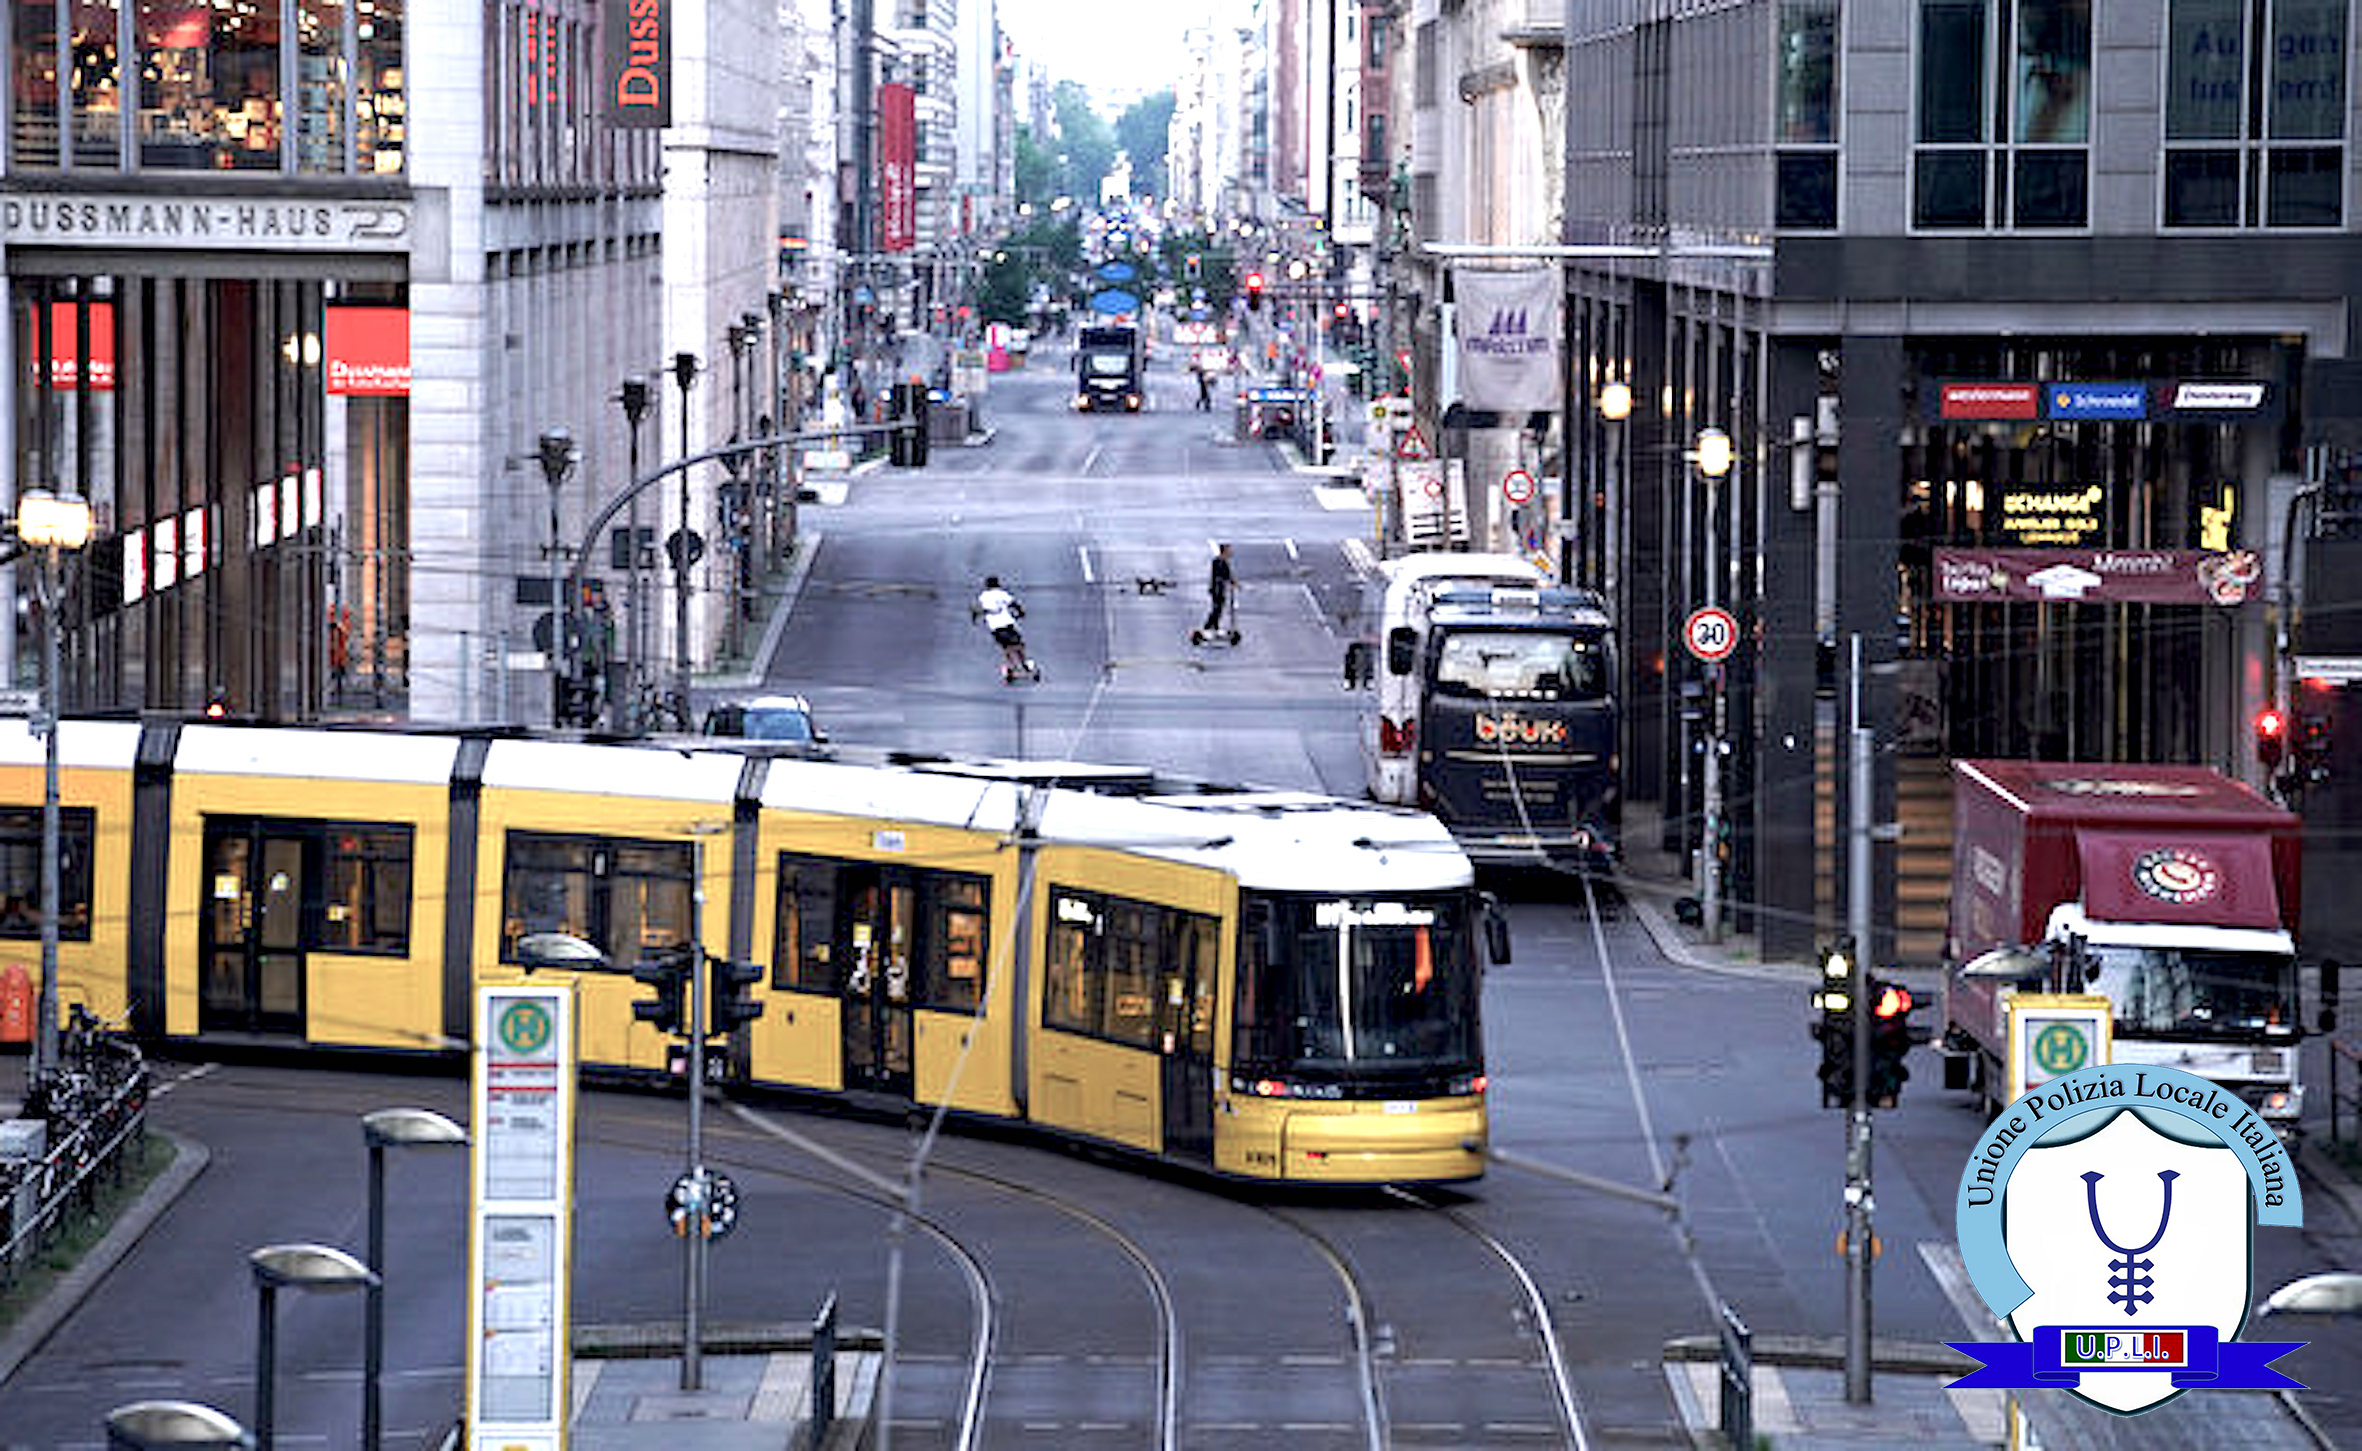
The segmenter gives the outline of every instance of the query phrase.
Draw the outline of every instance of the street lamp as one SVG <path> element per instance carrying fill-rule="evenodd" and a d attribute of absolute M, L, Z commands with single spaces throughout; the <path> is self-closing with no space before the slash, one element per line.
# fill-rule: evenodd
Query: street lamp
<path fill-rule="evenodd" d="M 193 1402 L 160 1400 L 131 1403 L 110 1411 L 105 1420 L 110 1451 L 165 1451 L 169 1448 L 199 1448 L 205 1451 L 248 1451 L 256 1445 L 253 1436 L 230 1416 L 210 1406 Z"/>
<path fill-rule="evenodd" d="M 628 550 L 631 678 L 635 688 L 641 681 L 647 658 L 647 636 L 646 625 L 647 587 L 642 571 L 640 506 L 641 448 L 641 426 L 652 404 L 650 383 L 644 375 L 633 375 L 621 381 L 617 398 L 627 420 L 630 498 L 628 520 Z"/>
<path fill-rule="evenodd" d="M 365 1304 L 365 1321 L 362 1444 L 366 1451 L 377 1451 L 381 1444 L 381 1379 L 384 1343 L 384 1152 L 388 1147 L 463 1146 L 469 1141 L 465 1129 L 440 1114 L 417 1108 L 389 1108 L 368 1113 L 361 1119 L 369 1160 L 368 1182 L 367 1267 L 372 1273 Z"/>
<path fill-rule="evenodd" d="M 21 543 L 42 553 L 36 571 L 38 603 L 42 620 L 42 660 L 39 727 L 44 738 L 44 793 L 41 847 L 40 987 L 31 1087 L 43 1088 L 56 1067 L 58 1052 L 57 1026 L 61 893 L 60 878 L 60 757 L 57 725 L 60 711 L 61 553 L 87 546 L 92 532 L 92 509 L 86 498 L 30 489 L 19 496 L 12 531 Z"/>
<path fill-rule="evenodd" d="M 675 579 L 675 663 L 678 718 L 675 726 L 685 733 L 689 728 L 691 668 L 689 650 L 690 621 L 689 584 L 691 525 L 690 469 L 683 467 L 679 479 L 679 529 L 671 542 Z M 674 355 L 673 376 L 680 393 L 681 449 L 684 460 L 690 453 L 690 393 L 700 371 L 697 355 L 684 351 Z"/>
<path fill-rule="evenodd" d="M 1622 427 L 1633 410 L 1633 394 L 1628 382 L 1613 378 L 1601 386 L 1596 402 L 1597 411 L 1607 426 L 1604 448 L 1607 483 L 1595 514 L 1598 521 L 1596 537 L 1591 541 L 1597 556 L 1597 580 L 1613 611 L 1619 606 L 1620 551 L 1615 544 L 1621 516 L 1621 477 Z"/>
<path fill-rule="evenodd" d="M 538 439 L 537 454 L 549 492 L 550 543 L 549 548 L 550 598 L 551 602 L 549 656 L 552 679 L 551 719 L 553 727 L 563 727 L 568 719 L 567 698 L 572 662 L 569 634 L 570 603 L 564 599 L 565 578 L 560 520 L 560 490 L 578 455 L 570 431 L 560 426 L 545 430 Z"/>
<path fill-rule="evenodd" d="M 258 1293 L 257 1372 L 255 1434 L 258 1451 L 273 1451 L 275 1439 L 276 1292 L 283 1287 L 314 1291 L 344 1291 L 377 1284 L 378 1276 L 348 1253 L 325 1245 L 297 1243 L 262 1247 L 249 1253 L 249 1265 Z"/>
<path fill-rule="evenodd" d="M 1720 943 L 1723 929 L 1720 847 L 1722 806 L 1722 742 L 1725 726 L 1721 663 L 1708 664 L 1709 719 L 1704 773 L 1703 840 L 1697 862 L 1699 896 L 1707 941 Z M 1702 555 L 1704 562 L 1703 606 L 1710 609 L 1718 605 L 1716 581 L 1719 566 L 1716 539 L 1718 487 L 1735 460 L 1729 434 L 1710 426 L 1699 433 L 1691 458 L 1705 482 Z"/>

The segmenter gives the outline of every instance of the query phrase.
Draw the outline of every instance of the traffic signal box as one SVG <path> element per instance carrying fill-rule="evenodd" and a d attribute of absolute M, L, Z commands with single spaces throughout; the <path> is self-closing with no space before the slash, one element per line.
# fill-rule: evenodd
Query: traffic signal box
<path fill-rule="evenodd" d="M 1264 275 L 1259 271 L 1248 272 L 1244 280 L 1249 310 L 1260 310 L 1263 301 L 1265 282 Z"/>
<path fill-rule="evenodd" d="M 1850 939 L 1844 939 L 1822 950 L 1822 979 L 1811 1000 L 1820 1015 L 1809 1031 L 1820 1043 L 1822 1054 L 1818 1070 L 1822 1107 L 1850 1108 L 1853 1090 L 1853 1042 L 1851 984 L 1853 947 Z"/>
<path fill-rule="evenodd" d="M 634 980 L 655 990 L 650 998 L 635 1001 L 632 1012 L 635 1020 L 651 1024 L 661 1035 L 680 1036 L 687 1032 L 686 997 L 689 974 L 686 955 L 675 953 L 635 964 L 631 970 Z"/>
<path fill-rule="evenodd" d="M 2259 763 L 2268 774 L 2279 766 L 2285 753 L 2288 736 L 2288 722 L 2285 713 L 2276 707 L 2265 707 L 2257 712 L 2253 723 L 2256 753 Z"/>
<path fill-rule="evenodd" d="M 760 963 L 715 958 L 709 959 L 709 992 L 706 1028 L 709 1036 L 723 1036 L 762 1016 L 763 1004 L 753 996 L 752 989 L 763 978 L 764 970 Z"/>
<path fill-rule="evenodd" d="M 1868 1097 L 1872 1107 L 1895 1108 L 1903 1085 L 1910 1073 L 1905 1059 L 1914 1037 L 1908 1015 L 1917 1007 L 1909 988 L 1898 983 L 1874 980 L 1869 985 L 1869 1004 L 1872 1015 Z"/>

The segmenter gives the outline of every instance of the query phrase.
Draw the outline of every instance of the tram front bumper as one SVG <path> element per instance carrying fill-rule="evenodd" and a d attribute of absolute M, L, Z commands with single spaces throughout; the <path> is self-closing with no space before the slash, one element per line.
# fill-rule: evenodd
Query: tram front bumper
<path fill-rule="evenodd" d="M 1465 1181 L 1482 1176 L 1489 1133 L 1484 1097 L 1478 1095 L 1440 1099 L 1322 1102 L 1293 1101 L 1268 1107 L 1280 1113 L 1280 1178 L 1291 1181 L 1348 1184 L 1372 1184 Z"/>

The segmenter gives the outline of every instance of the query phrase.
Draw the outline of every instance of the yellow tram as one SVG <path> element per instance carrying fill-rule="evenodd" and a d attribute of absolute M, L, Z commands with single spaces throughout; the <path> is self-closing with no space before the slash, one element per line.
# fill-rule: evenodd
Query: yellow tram
<path fill-rule="evenodd" d="M 760 964 L 761 1015 L 726 1042 L 733 1080 L 1015 1121 L 1245 1178 L 1334 1183 L 1438 1182 L 1478 1177 L 1488 1137 L 1479 1003 L 1479 943 L 1505 957 L 1505 933 L 1452 838 L 1426 814 L 1312 795 L 1177 783 L 1141 770 L 1056 762 L 920 759 L 841 748 L 819 755 L 740 742 L 602 742 L 517 735 L 68 720 L 61 725 L 61 994 L 155 1042 L 436 1054 L 465 1051 L 474 986 L 517 973 L 521 939 L 553 930 L 584 938 L 623 967 L 692 943 L 711 957 Z M 0 722 L 0 891 L 37 903 L 43 745 L 18 722 Z M 672 1043 L 631 1012 L 640 985 L 618 972 L 582 975 L 581 1053 L 593 1071 L 662 1075 Z M 0 949 L 33 960 L 38 915 L 0 917 Z"/>

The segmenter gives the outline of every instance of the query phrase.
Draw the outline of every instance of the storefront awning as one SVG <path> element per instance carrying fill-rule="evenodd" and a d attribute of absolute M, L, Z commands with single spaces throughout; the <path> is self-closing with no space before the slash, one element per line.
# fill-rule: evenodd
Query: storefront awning
<path fill-rule="evenodd" d="M 2263 835 L 2185 835 L 2087 830 L 2077 834 L 2085 912 L 2096 921 L 2160 922 L 2266 929 L 2281 926 L 2270 837 Z"/>

